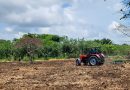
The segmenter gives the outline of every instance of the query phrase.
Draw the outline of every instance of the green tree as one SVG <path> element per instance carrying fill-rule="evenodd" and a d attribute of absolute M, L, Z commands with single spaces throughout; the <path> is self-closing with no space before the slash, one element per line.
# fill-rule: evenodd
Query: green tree
<path fill-rule="evenodd" d="M 24 55 L 24 56 L 27 55 L 28 56 L 31 63 L 33 62 L 34 56 L 36 53 L 38 49 L 38 48 L 42 47 L 42 43 L 40 39 L 33 37 L 32 38 L 29 34 L 29 36 L 25 36 L 21 38 L 17 43 L 16 41 L 15 48 L 16 49 L 20 50 L 18 51 L 21 52 L 19 55 L 21 56 L 18 57 L 23 57 L 22 55 L 23 55 L 23 54 L 20 54 L 24 51 Z"/>
<path fill-rule="evenodd" d="M 99 39 L 95 39 L 94 42 L 96 42 L 100 44 L 113 44 L 112 40 L 105 38 L 104 38 L 100 40 Z"/>
<path fill-rule="evenodd" d="M 11 57 L 12 50 L 12 46 L 11 41 L 7 40 L 0 40 L 0 58 L 3 59 L 8 59 L 6 58 L 10 59 Z"/>
<path fill-rule="evenodd" d="M 101 42 L 101 44 L 113 44 L 112 41 L 112 40 L 104 38 L 100 40 Z"/>

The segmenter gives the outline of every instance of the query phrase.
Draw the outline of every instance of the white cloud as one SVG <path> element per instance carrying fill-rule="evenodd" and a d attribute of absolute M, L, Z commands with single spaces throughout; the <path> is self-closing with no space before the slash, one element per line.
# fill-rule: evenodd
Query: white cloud
<path fill-rule="evenodd" d="M 120 25 L 118 22 L 114 21 L 109 25 L 108 29 L 109 27 L 109 30 L 113 30 L 117 29 L 118 25 L 119 27 Z"/>
<path fill-rule="evenodd" d="M 48 27 L 42 27 L 38 29 L 38 33 L 41 34 L 46 34 L 50 33 L 50 28 Z"/>
<path fill-rule="evenodd" d="M 9 27 L 6 27 L 5 30 L 6 31 L 11 33 L 12 31 L 13 33 L 13 29 Z"/>
<path fill-rule="evenodd" d="M 1 7 L 0 14 L 0 22 L 15 26 L 22 27 L 41 27 L 45 26 L 44 27 L 52 25 L 62 24 L 63 23 L 63 19 L 65 18 L 69 20 L 72 19 L 71 15 L 68 14 L 68 17 L 65 17 L 65 13 L 67 15 L 66 11 L 68 11 L 62 6 L 65 4 L 73 4 L 75 0 L 65 0 L 67 1 L 61 0 L 38 0 L 40 1 L 30 0 L 26 1 L 26 0 L 8 0 L 4 1 L 0 1 L 0 9 Z M 70 13 L 69 11 L 68 13 Z"/>
<path fill-rule="evenodd" d="M 62 35 L 66 35 L 73 38 L 84 38 L 82 37 L 89 39 L 94 38 L 92 39 L 108 37 L 110 36 L 104 33 L 107 33 L 108 25 L 111 21 L 113 21 L 109 27 L 110 31 L 111 30 L 115 29 L 118 24 L 118 22 L 114 21 L 115 16 L 110 13 L 112 13 L 120 8 L 120 4 L 116 4 L 121 0 L 108 0 L 105 2 L 102 0 L 0 0 L 0 33 L 5 33 L 4 36 L 0 36 L 0 38 L 12 39 L 13 38 L 8 38 L 9 36 L 12 37 L 17 38 L 15 37 L 20 37 L 25 33 L 36 33 L 43 34 L 45 33 Z M 5 25 L 1 29 L 1 23 Z M 112 10 L 107 11 L 107 7 Z"/>
<path fill-rule="evenodd" d="M 7 30 L 6 28 L 5 31 L 8 32 L 15 34 L 16 37 L 23 35 L 18 33 L 20 32 L 25 33 L 31 32 L 29 33 L 49 33 L 53 34 L 74 36 L 72 33 L 76 36 L 80 36 L 78 35 L 76 35 L 79 31 L 76 30 L 79 17 L 78 19 L 76 16 L 76 9 L 78 1 L 79 0 L 38 0 L 40 1 L 30 0 L 26 1 L 26 0 L 9 0 L 5 1 L 0 1 L 0 8 L 4 8 L 0 10 L 0 21 L 1 23 L 5 23 L 7 26 Z M 8 27 L 13 27 L 13 31 L 11 28 L 9 29 Z M 81 26 L 79 27 L 82 27 L 82 24 L 80 24 Z M 85 33 L 80 34 L 81 35 Z M 87 32 L 86 30 L 85 32 Z M 64 33 L 61 33 L 62 32 Z"/>

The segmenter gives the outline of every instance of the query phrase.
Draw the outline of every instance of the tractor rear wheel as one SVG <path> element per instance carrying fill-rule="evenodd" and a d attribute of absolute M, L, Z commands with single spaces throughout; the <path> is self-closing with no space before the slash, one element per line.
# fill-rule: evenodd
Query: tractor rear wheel
<path fill-rule="evenodd" d="M 81 61 L 78 57 L 78 59 L 76 59 L 76 66 L 81 66 Z"/>
<path fill-rule="evenodd" d="M 94 66 L 98 64 L 98 58 L 95 56 L 91 56 L 88 61 L 88 62 L 90 66 Z"/>

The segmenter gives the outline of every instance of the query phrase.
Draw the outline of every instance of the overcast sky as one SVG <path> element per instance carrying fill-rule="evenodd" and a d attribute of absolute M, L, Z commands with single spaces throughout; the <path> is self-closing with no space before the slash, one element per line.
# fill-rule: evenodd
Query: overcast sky
<path fill-rule="evenodd" d="M 129 39 L 123 35 L 119 32 L 113 30 L 117 24 L 122 21 L 119 20 L 121 16 L 119 12 L 122 6 L 120 2 L 122 1 L 120 0 L 107 0 L 105 3 L 104 0 L 0 0 L 0 39 L 9 39 L 18 38 L 22 36 L 23 34 L 28 33 L 49 34 L 65 35 L 70 37 L 71 38 L 84 38 L 89 40 L 90 39 L 97 39 L 108 38 L 112 39 L 115 43 L 124 43 Z"/>

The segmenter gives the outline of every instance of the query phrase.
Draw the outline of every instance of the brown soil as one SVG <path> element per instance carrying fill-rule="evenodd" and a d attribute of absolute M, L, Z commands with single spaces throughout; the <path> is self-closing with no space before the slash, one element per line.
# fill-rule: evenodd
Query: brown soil
<path fill-rule="evenodd" d="M 20 63 L 16 62 L 0 63 L 0 90 L 130 90 L 130 64 L 122 64 L 118 65 L 112 64 L 105 64 L 101 66 L 75 66 L 75 61 L 73 60 L 64 60 L 58 61 L 51 61 L 37 62 L 34 64 Z"/>

